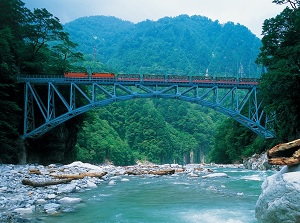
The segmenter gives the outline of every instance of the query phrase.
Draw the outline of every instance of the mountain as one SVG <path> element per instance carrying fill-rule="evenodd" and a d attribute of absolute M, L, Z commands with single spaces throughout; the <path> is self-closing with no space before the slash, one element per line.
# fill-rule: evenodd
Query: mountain
<path fill-rule="evenodd" d="M 71 39 L 79 44 L 78 50 L 85 54 L 89 54 L 96 56 L 96 60 L 100 61 L 110 67 L 116 72 L 133 73 L 156 73 L 190 75 L 200 75 L 205 74 L 208 69 L 209 75 L 234 76 L 241 75 L 245 77 L 260 76 L 261 71 L 255 63 L 261 44 L 260 40 L 246 27 L 242 25 L 230 22 L 223 24 L 202 16 L 195 16 L 182 15 L 175 17 L 167 17 L 154 21 L 147 20 L 136 24 L 113 17 L 101 16 L 95 16 L 79 18 L 69 23 L 65 24 L 64 29 L 70 33 Z"/>

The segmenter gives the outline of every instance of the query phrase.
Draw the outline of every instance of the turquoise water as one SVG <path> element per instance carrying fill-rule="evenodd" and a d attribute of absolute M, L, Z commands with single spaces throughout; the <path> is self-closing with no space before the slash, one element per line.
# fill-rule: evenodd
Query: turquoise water
<path fill-rule="evenodd" d="M 267 172 L 251 171 L 242 169 L 216 168 L 213 172 L 225 172 L 230 178 L 223 178 L 203 179 L 200 177 L 193 178 L 189 177 L 185 174 L 179 174 L 175 176 L 150 177 L 130 176 L 122 176 L 122 178 L 126 178 L 130 181 L 117 181 L 117 184 L 110 186 L 106 183 L 101 184 L 98 188 L 80 193 L 73 194 L 70 196 L 82 198 L 84 202 L 80 203 L 70 209 L 66 209 L 64 213 L 57 216 L 43 217 L 41 221 L 49 223 L 55 222 L 70 223 L 80 222 L 89 223 L 152 223 L 216 223 L 220 222 L 225 223 L 254 223 L 258 222 L 255 218 L 255 204 L 261 191 L 261 185 L 264 179 L 274 172 Z"/>

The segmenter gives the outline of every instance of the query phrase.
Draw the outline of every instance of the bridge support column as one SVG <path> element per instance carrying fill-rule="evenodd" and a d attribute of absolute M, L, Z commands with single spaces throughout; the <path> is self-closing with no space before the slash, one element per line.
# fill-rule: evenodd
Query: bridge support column
<path fill-rule="evenodd" d="M 25 86 L 25 93 L 24 110 L 24 133 L 25 133 L 34 129 L 35 129 L 34 111 L 33 100 L 33 95 L 30 87 L 30 83 L 26 83 Z"/>
<path fill-rule="evenodd" d="M 48 86 L 48 103 L 47 116 L 47 120 L 51 120 L 51 119 L 55 118 L 55 101 L 54 92 L 55 94 L 53 87 L 52 89 L 50 83 Z"/>

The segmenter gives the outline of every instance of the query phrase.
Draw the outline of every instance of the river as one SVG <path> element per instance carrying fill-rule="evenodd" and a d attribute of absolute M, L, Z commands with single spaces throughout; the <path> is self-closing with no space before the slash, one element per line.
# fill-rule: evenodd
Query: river
<path fill-rule="evenodd" d="M 93 189 L 80 193 L 75 193 L 70 196 L 82 198 L 83 202 L 63 211 L 63 213 L 56 216 L 44 216 L 40 217 L 41 221 L 47 223 L 75 223 L 79 222 L 86 223 L 167 223 L 254 223 L 258 222 L 255 218 L 255 205 L 261 190 L 261 184 L 266 177 L 275 173 L 271 171 L 266 172 L 240 169 L 242 168 L 225 168 L 213 167 L 213 171 L 227 174 L 229 178 L 223 177 L 204 179 L 200 177 L 189 177 L 185 174 L 176 174 L 172 176 L 162 176 L 158 177 L 150 176 L 143 177 L 139 176 L 122 176 L 123 180 L 118 180 L 115 185 L 111 185 L 104 183 Z"/>

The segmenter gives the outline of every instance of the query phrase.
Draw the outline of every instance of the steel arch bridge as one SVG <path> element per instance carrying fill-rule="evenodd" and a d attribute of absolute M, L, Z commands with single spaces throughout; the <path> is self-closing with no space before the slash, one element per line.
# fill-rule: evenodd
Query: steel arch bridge
<path fill-rule="evenodd" d="M 24 131 L 23 138 L 37 138 L 62 123 L 78 115 L 88 111 L 94 108 L 104 106 L 115 102 L 128 100 L 138 98 L 161 98 L 176 99 L 193 103 L 208 107 L 220 112 L 242 124 L 263 138 L 274 138 L 275 134 L 273 130 L 272 125 L 274 118 L 267 115 L 263 110 L 257 96 L 257 82 L 252 82 L 247 83 L 214 81 L 208 82 L 194 83 L 191 81 L 183 82 L 179 80 L 170 82 L 166 81 L 156 80 L 146 81 L 142 79 L 138 80 L 131 80 L 79 78 L 66 78 L 62 76 L 21 75 L 17 77 L 17 82 L 25 84 L 24 109 Z"/>

